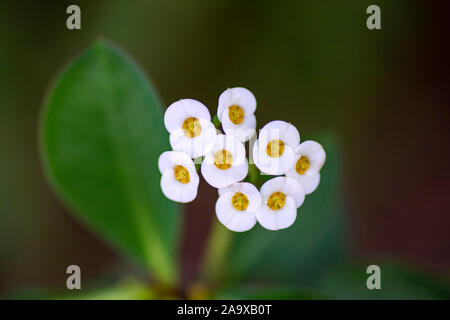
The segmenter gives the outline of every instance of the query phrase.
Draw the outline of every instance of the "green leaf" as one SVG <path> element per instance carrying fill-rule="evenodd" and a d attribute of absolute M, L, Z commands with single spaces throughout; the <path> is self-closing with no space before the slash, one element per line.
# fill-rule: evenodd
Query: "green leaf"
<path fill-rule="evenodd" d="M 395 263 L 387 261 L 374 261 L 380 267 L 381 275 L 381 290 L 374 289 L 370 291 L 367 287 L 366 282 L 369 276 L 366 272 L 369 263 L 354 262 L 350 264 L 345 264 L 334 270 L 319 280 L 314 289 L 323 296 L 329 299 L 450 299 L 450 282 L 446 279 L 435 279 L 432 277 L 403 264 Z"/>
<path fill-rule="evenodd" d="M 344 215 L 340 208 L 339 194 L 340 178 L 340 148 L 331 134 L 327 134 L 315 137 L 324 147 L 327 153 L 326 163 L 321 172 L 321 181 L 317 190 L 312 194 L 306 197 L 305 203 L 299 208 L 296 222 L 290 228 L 278 231 L 271 231 L 264 229 L 258 225 L 249 232 L 241 234 L 233 234 L 233 242 L 227 262 L 223 268 L 228 274 L 224 277 L 236 280 L 242 278 L 253 280 L 282 283 L 308 284 L 320 274 L 327 271 L 346 256 L 345 245 Z"/>
<path fill-rule="evenodd" d="M 64 70 L 46 98 L 40 126 L 40 148 L 44 169 L 53 188 L 67 206 L 91 228 L 123 251 L 126 255 L 143 264 L 162 282 L 172 285 L 176 280 L 175 256 L 179 223 L 178 207 L 164 197 L 160 189 L 160 176 L 157 166 L 158 155 L 168 149 L 168 135 L 163 125 L 162 104 L 156 91 L 130 57 L 108 43 L 98 41 Z"/>

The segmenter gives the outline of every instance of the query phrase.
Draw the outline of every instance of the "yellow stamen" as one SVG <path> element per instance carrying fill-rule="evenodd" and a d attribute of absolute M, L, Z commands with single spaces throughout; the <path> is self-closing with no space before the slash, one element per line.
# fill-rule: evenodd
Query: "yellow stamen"
<path fill-rule="evenodd" d="M 200 123 L 198 119 L 194 117 L 190 117 L 184 120 L 182 127 L 184 131 L 185 135 L 191 138 L 198 136 L 201 132 L 201 127 Z"/>
<path fill-rule="evenodd" d="M 305 156 L 301 156 L 296 163 L 295 170 L 296 168 L 296 171 L 299 175 L 303 175 L 309 168 L 310 167 L 310 163 L 309 158 Z"/>
<path fill-rule="evenodd" d="M 239 211 L 243 211 L 247 209 L 249 202 L 249 201 L 246 195 L 240 192 L 236 192 L 232 198 L 232 204 L 235 209 Z"/>
<path fill-rule="evenodd" d="M 244 110 L 240 107 L 236 105 L 233 105 L 229 107 L 229 116 L 230 120 L 232 123 L 237 125 L 242 123 L 244 118 Z"/>
<path fill-rule="evenodd" d="M 284 150 L 284 145 L 283 141 L 279 140 L 272 140 L 267 144 L 266 151 L 269 156 L 275 158 L 279 157 L 283 154 Z"/>
<path fill-rule="evenodd" d="M 232 164 L 233 160 L 232 154 L 228 151 L 223 149 L 224 150 L 217 151 L 214 156 L 214 163 L 217 168 L 224 170 L 230 168 Z"/>
<path fill-rule="evenodd" d="M 189 172 L 184 166 L 178 165 L 174 167 L 174 176 L 176 180 L 183 184 L 189 183 L 190 181 L 190 176 Z"/>
<path fill-rule="evenodd" d="M 278 210 L 284 207 L 285 203 L 286 196 L 284 193 L 278 192 L 273 192 L 268 199 L 267 204 L 270 209 L 274 210 Z"/>

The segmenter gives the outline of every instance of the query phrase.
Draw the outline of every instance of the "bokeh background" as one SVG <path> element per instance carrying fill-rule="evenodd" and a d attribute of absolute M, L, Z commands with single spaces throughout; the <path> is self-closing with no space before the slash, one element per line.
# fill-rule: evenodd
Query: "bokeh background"
<path fill-rule="evenodd" d="M 347 224 L 346 237 L 352 259 L 365 266 L 388 260 L 402 263 L 446 286 L 450 269 L 450 181 L 449 118 L 450 102 L 449 65 L 450 50 L 447 17 L 450 7 L 446 1 L 243 1 L 239 0 L 157 1 L 2 1 L 0 10 L 0 298 L 26 292 L 30 296 L 51 289 L 65 287 L 67 265 L 76 264 L 82 267 L 84 288 L 96 287 L 127 274 L 141 274 L 140 270 L 129 263 L 75 219 L 50 190 L 40 164 L 37 143 L 37 126 L 43 98 L 51 81 L 64 65 L 100 37 L 109 39 L 130 52 L 157 86 L 166 105 L 181 98 L 190 97 L 204 102 L 214 114 L 218 96 L 226 87 L 243 86 L 248 88 L 257 96 L 258 106 L 257 115 L 260 126 L 273 119 L 289 120 L 298 127 L 303 138 L 318 139 L 322 136 L 332 137 L 336 144 L 340 161 L 340 171 L 337 191 L 340 211 Z M 214 220 L 215 191 L 203 182 L 199 199 L 186 207 L 180 256 L 185 284 L 195 278 L 201 262 L 209 228 Z M 82 14 L 82 30 L 70 31 L 66 28 L 66 9 L 69 4 L 79 4 Z M 366 7 L 375 3 L 381 7 L 382 30 L 366 29 Z M 336 294 L 347 289 L 336 284 Z M 409 290 L 420 290 L 421 286 L 416 285 Z"/>

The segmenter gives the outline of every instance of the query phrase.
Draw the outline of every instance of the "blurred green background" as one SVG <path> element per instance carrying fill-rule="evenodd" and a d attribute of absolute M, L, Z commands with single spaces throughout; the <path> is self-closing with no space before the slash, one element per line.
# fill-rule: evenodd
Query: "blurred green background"
<path fill-rule="evenodd" d="M 65 286 L 67 265 L 80 264 L 83 274 L 83 288 L 89 289 L 114 283 L 125 276 L 146 276 L 142 271 L 125 260 L 69 214 L 50 189 L 41 169 L 37 145 L 37 126 L 43 98 L 50 83 L 63 66 L 100 37 L 109 39 L 131 53 L 155 84 L 166 106 L 177 99 L 189 97 L 203 101 L 214 114 L 219 94 L 228 87 L 243 86 L 254 92 L 258 102 L 257 116 L 259 127 L 273 119 L 288 120 L 297 126 L 303 139 L 314 139 L 329 147 L 324 176 L 331 172 L 305 204 L 305 224 L 317 232 L 309 238 L 307 229 L 301 231 L 302 218 L 296 222 L 297 228 L 287 232 L 282 246 L 269 247 L 279 233 L 255 232 L 236 236 L 235 247 L 226 263 L 229 274 L 218 297 L 253 297 L 256 289 L 263 298 L 264 287 L 284 286 L 277 297 L 316 297 L 306 290 L 299 295 L 290 295 L 285 288 L 314 288 L 322 297 L 341 298 L 377 298 L 365 288 L 366 266 L 378 263 L 386 273 L 387 298 L 448 298 L 448 280 L 450 264 L 450 172 L 446 167 L 450 161 L 448 120 L 450 99 L 448 57 L 450 53 L 445 13 L 450 9 L 445 1 L 240 1 L 228 0 L 206 1 L 50 1 L 36 2 L 19 0 L 0 3 L 0 298 L 25 292 L 32 298 L 47 290 L 62 290 Z M 183 287 L 195 282 L 202 259 L 209 228 L 215 220 L 214 209 L 216 191 L 202 182 L 198 199 L 184 208 L 180 255 Z M 310 257 L 289 273 L 281 267 L 291 262 L 282 253 L 271 262 L 253 257 L 245 247 L 261 243 L 274 255 L 285 250 Z M 69 4 L 79 4 L 82 15 L 82 30 L 70 31 L 66 28 L 66 9 Z M 382 30 L 366 29 L 366 7 L 375 3 L 381 7 Z M 237 275 L 248 280 L 248 287 L 238 288 Z M 299 248 L 295 244 L 301 237 L 310 246 Z"/>

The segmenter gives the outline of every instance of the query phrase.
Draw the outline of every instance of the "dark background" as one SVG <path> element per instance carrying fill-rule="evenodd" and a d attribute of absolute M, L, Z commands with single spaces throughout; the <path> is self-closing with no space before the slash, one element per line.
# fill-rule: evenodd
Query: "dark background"
<path fill-rule="evenodd" d="M 254 93 L 258 102 L 258 127 L 273 119 L 289 120 L 298 127 L 303 139 L 314 139 L 316 132 L 330 132 L 339 142 L 343 166 L 341 186 L 342 203 L 351 222 L 350 237 L 353 255 L 369 263 L 380 256 L 403 260 L 437 277 L 448 278 L 450 263 L 450 192 L 449 109 L 450 105 L 449 64 L 448 3 L 444 1 L 207 1 L 171 1 L 2 1 L 0 8 L 0 296 L 21 290 L 39 290 L 43 288 L 59 288 L 65 285 L 67 265 L 77 264 L 82 267 L 85 287 L 92 287 L 121 273 L 139 272 L 71 216 L 50 190 L 41 169 L 37 147 L 37 125 L 43 97 L 52 79 L 66 63 L 100 37 L 108 38 L 131 53 L 154 82 L 167 105 L 178 99 L 188 97 L 201 100 L 215 113 L 218 95 L 227 87 L 244 86 Z M 215 190 L 202 183 L 200 193 L 207 194 L 186 207 L 185 227 L 181 254 L 185 281 L 193 277 L 200 262 L 209 226 L 214 218 Z M 68 4 L 79 4 L 82 14 L 82 30 L 70 32 L 65 26 Z M 381 7 L 382 30 L 366 29 L 366 7 L 374 3 Z"/>

